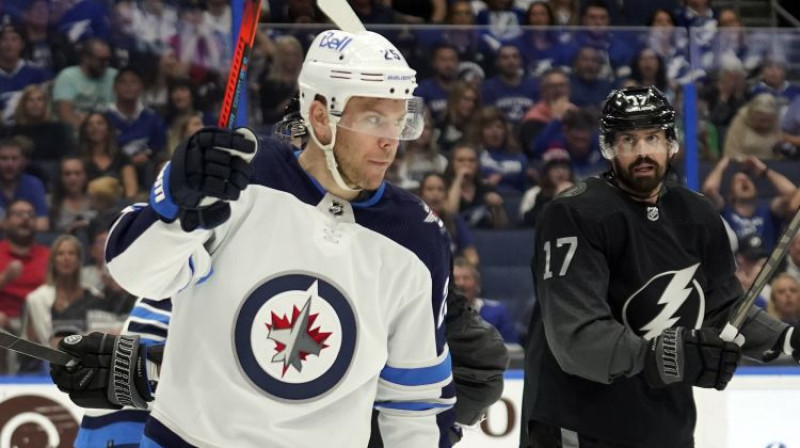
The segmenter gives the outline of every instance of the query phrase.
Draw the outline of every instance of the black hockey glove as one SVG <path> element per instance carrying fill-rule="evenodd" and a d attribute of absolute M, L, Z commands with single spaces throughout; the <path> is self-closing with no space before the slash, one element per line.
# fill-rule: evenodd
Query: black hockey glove
<path fill-rule="evenodd" d="M 678 383 L 723 390 L 731 379 L 737 367 L 741 354 L 740 348 L 736 343 L 723 341 L 716 330 L 707 328 L 692 330 L 680 327 L 665 329 L 662 334 L 652 340 L 648 353 L 644 371 L 647 382 L 656 389 Z"/>
<path fill-rule="evenodd" d="M 163 168 L 151 190 L 149 203 L 163 221 L 170 222 L 180 218 L 182 230 L 189 232 L 198 228 L 211 229 L 225 222 L 230 216 L 230 206 L 226 201 L 238 199 L 240 194 L 247 186 L 253 170 L 249 163 L 257 152 L 257 136 L 248 128 L 240 128 L 235 131 L 218 128 L 204 128 L 183 142 L 176 148 L 171 161 Z"/>
<path fill-rule="evenodd" d="M 67 336 L 60 341 L 59 348 L 77 358 L 79 362 L 76 366 L 68 367 L 51 364 L 50 375 L 54 382 L 62 392 L 68 393 L 72 401 L 79 406 L 87 408 L 121 409 L 124 405 L 146 410 L 147 403 L 153 399 L 152 388 L 147 376 L 146 361 L 149 357 L 151 361 L 160 364 L 162 350 L 155 349 L 148 355 L 147 347 L 139 344 L 139 336 L 117 336 L 95 332 L 85 336 L 77 335 Z"/>
<path fill-rule="evenodd" d="M 800 325 L 795 325 L 797 326 L 787 328 L 779 337 L 774 347 L 763 355 L 763 362 L 769 362 L 774 360 L 782 353 L 792 356 L 794 360 L 800 363 Z"/>

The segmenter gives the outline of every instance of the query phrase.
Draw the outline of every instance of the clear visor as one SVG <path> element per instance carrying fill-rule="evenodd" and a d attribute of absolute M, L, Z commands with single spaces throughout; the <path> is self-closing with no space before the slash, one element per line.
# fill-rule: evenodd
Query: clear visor
<path fill-rule="evenodd" d="M 410 99 L 402 99 L 376 98 L 354 104 L 352 98 L 348 104 L 338 122 L 338 127 L 378 137 L 399 140 L 417 140 L 425 127 L 423 100 L 419 97 L 414 97 Z"/>
<path fill-rule="evenodd" d="M 674 143 L 667 139 L 661 132 L 640 136 L 624 133 L 617 135 L 615 141 L 610 144 L 611 153 L 616 157 L 621 156 L 634 156 L 652 154 L 665 154 L 669 152 Z"/>

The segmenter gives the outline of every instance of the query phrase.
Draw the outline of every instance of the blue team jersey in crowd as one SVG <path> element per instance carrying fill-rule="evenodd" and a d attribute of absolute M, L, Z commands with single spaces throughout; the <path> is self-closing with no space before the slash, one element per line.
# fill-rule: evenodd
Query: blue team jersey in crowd
<path fill-rule="evenodd" d="M 118 146 L 127 156 L 132 156 L 142 151 L 149 150 L 156 152 L 163 150 L 166 143 L 166 137 L 164 123 L 161 117 L 153 110 L 140 105 L 134 118 L 130 119 L 124 115 L 117 109 L 116 104 L 111 103 L 106 114 L 116 131 Z"/>
<path fill-rule="evenodd" d="M 130 206 L 112 227 L 106 250 L 109 271 L 126 290 L 148 297 L 172 297 L 173 310 L 156 399 L 147 424 L 142 446 L 159 447 L 184 445 L 291 448 L 319 446 L 334 447 L 367 446 L 373 407 L 381 412 L 378 420 L 385 447 L 449 447 L 448 432 L 455 420 L 450 410 L 455 400 L 450 358 L 443 329 L 450 261 L 449 241 L 442 222 L 414 195 L 385 183 L 367 200 L 349 203 L 327 193 L 300 166 L 290 146 L 268 139 L 253 162 L 256 175 L 238 200 L 231 203 L 231 219 L 213 230 L 181 231 L 179 222 L 164 223 L 151 206 Z M 155 207 L 169 206 L 169 196 L 154 199 Z M 169 183 L 169 164 L 158 182 Z"/>
<path fill-rule="evenodd" d="M 22 90 L 26 87 L 33 84 L 41 84 L 53 78 L 52 74 L 48 71 L 30 64 L 28 61 L 20 60 L 15 70 L 8 74 L 0 69 L 0 111 L 2 114 L 2 118 L 6 121 L 13 117 L 17 104 L 22 94 Z"/>
<path fill-rule="evenodd" d="M 428 78 L 421 81 L 415 91 L 415 95 L 421 97 L 426 105 L 431 111 L 432 117 L 437 127 L 441 127 L 444 122 L 447 108 L 447 103 L 449 92 L 442 87 L 434 78 Z"/>
<path fill-rule="evenodd" d="M 484 106 L 495 106 L 502 110 L 505 115 L 512 123 L 516 124 L 521 121 L 526 111 L 538 100 L 539 92 L 537 83 L 532 79 L 523 77 L 519 85 L 513 86 L 507 84 L 498 76 L 485 80 L 482 86 L 482 98 Z"/>

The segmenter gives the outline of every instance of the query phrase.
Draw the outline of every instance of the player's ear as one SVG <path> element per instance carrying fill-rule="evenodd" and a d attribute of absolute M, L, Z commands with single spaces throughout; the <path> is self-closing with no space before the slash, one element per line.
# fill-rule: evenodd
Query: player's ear
<path fill-rule="evenodd" d="M 331 140 L 330 118 L 326 107 L 325 102 L 316 99 L 310 104 L 309 115 L 309 120 L 315 135 L 321 144 L 328 144 Z"/>

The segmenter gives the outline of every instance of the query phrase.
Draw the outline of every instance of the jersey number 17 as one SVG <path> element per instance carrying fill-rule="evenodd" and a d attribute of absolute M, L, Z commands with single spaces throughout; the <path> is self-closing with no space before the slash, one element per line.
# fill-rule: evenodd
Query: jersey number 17
<path fill-rule="evenodd" d="M 555 239 L 555 245 L 557 249 L 561 249 L 564 245 L 568 246 L 566 255 L 563 260 L 561 267 L 557 275 L 561 277 L 565 275 L 577 249 L 578 241 L 577 237 L 573 236 Z M 551 245 L 552 241 L 547 241 L 544 243 L 545 259 L 545 269 L 543 277 L 544 280 L 551 278 L 554 275 L 551 269 L 551 254 L 552 250 Z"/>

